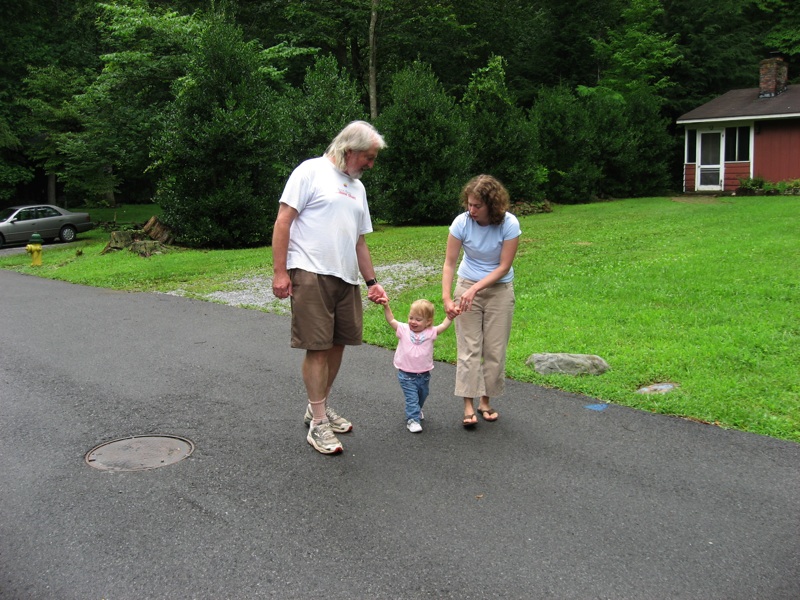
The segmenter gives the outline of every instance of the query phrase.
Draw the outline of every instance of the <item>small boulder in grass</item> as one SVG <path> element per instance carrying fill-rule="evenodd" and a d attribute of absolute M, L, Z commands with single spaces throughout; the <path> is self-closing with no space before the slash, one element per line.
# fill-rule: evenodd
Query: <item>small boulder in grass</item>
<path fill-rule="evenodd" d="M 581 375 L 601 375 L 611 368 L 606 361 L 597 355 L 562 353 L 536 353 L 529 357 L 525 363 L 541 375 L 558 374 Z"/>

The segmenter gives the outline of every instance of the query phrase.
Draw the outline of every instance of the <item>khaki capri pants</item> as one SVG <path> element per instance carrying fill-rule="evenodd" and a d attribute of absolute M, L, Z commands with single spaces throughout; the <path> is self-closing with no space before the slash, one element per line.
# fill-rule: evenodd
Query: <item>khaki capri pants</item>
<path fill-rule="evenodd" d="M 467 398 L 474 398 L 483 396 L 494 397 L 503 396 L 505 389 L 505 369 L 506 355 L 512 323 L 515 300 L 513 283 L 498 283 L 477 293 L 469 311 L 465 311 L 455 319 L 458 354 L 456 376 L 455 395 Z M 474 281 L 458 278 L 454 292 L 454 301 L 459 304 L 461 294 L 474 284 Z"/>

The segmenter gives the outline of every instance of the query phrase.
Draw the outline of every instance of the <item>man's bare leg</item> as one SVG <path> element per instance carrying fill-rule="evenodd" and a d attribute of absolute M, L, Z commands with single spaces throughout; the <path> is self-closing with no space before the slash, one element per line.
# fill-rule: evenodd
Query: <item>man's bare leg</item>
<path fill-rule="evenodd" d="M 325 394 L 325 401 L 329 397 L 332 386 L 338 374 L 342 361 L 345 347 L 342 345 L 334 345 L 329 351 L 327 356 L 328 372 L 328 376 Z"/>
<path fill-rule="evenodd" d="M 344 346 L 338 345 L 326 350 L 307 350 L 302 369 L 303 376 L 313 417 L 313 423 L 317 424 L 326 419 L 326 401 L 339 370 L 342 361 Z"/>

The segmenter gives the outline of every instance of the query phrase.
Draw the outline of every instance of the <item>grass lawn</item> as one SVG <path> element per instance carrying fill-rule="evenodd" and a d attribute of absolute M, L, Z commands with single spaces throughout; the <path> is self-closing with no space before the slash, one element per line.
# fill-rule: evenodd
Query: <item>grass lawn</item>
<path fill-rule="evenodd" d="M 800 442 L 800 324 L 798 320 L 800 264 L 800 200 L 792 196 L 709 198 L 647 198 L 574 206 L 555 206 L 553 213 L 521 217 L 523 233 L 515 268 L 516 309 L 507 367 L 509 378 L 584 394 L 599 400 Z M 88 285 L 140 291 L 176 291 L 199 299 L 217 291 L 235 288 L 248 278 L 268 278 L 271 274 L 271 248 L 224 251 L 178 250 L 146 259 L 124 252 L 100 255 L 109 236 L 103 229 L 79 235 L 81 254 L 73 247 L 47 247 L 42 267 L 34 269 L 25 254 L 0 258 L 0 267 Z M 381 281 L 387 283 L 395 314 L 403 320 L 412 300 L 425 296 L 441 307 L 440 280 L 447 226 L 406 228 L 379 227 L 367 238 Z M 532 353 L 565 352 L 600 355 L 612 366 L 603 376 L 539 375 L 524 363 Z M 394 348 L 394 332 L 386 325 L 380 307 L 370 306 L 365 313 L 365 342 Z M 453 327 L 437 341 L 436 359 L 453 362 L 456 354 Z M 133 217 L 139 206 L 117 209 L 117 223 L 146 221 L 154 212 L 152 207 Z M 637 394 L 642 385 L 671 381 L 678 386 L 667 394 Z M 96 221 L 112 221 L 108 213 L 89 209 Z"/>

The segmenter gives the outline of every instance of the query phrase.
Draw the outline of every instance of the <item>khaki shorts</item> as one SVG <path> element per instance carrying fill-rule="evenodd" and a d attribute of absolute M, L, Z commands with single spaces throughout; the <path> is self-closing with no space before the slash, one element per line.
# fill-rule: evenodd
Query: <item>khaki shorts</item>
<path fill-rule="evenodd" d="M 335 276 L 318 274 L 298 269 L 291 269 L 289 273 L 292 284 L 291 304 L 292 308 L 292 347 L 310 350 L 326 350 L 336 345 L 360 345 L 362 341 L 363 312 L 360 286 L 350 284 Z"/>

